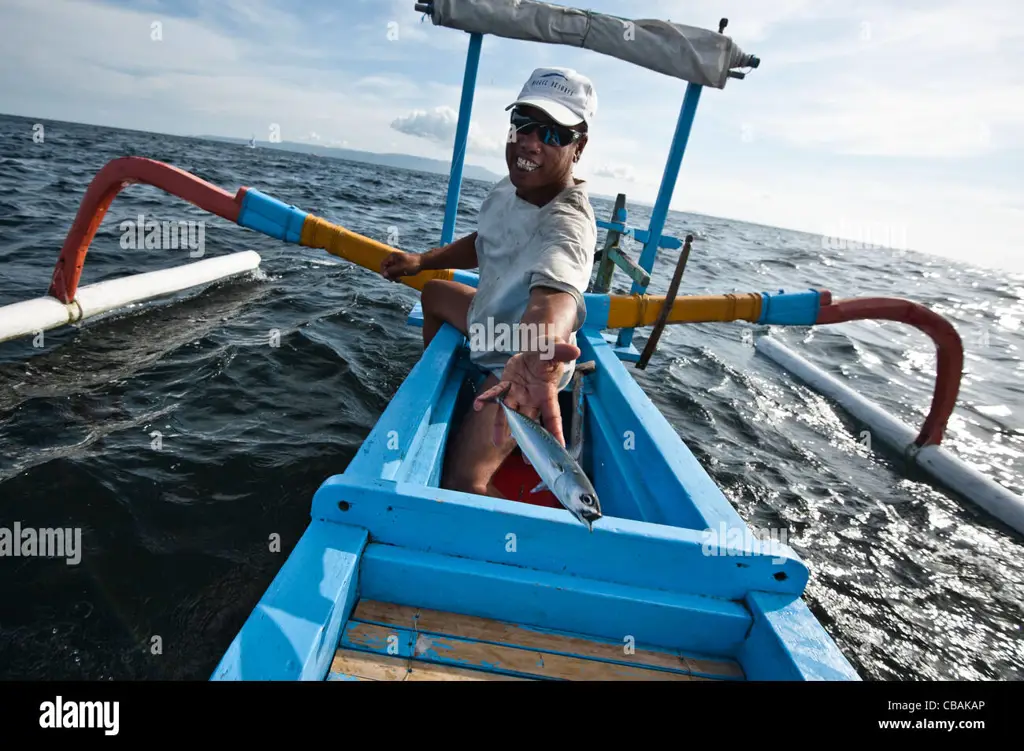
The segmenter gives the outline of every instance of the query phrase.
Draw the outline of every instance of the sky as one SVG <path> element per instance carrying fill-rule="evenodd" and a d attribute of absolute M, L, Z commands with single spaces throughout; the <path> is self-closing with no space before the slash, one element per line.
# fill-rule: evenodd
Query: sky
<path fill-rule="evenodd" d="M 680 210 L 798 230 L 884 246 L 922 251 L 983 266 L 1024 271 L 1024 68 L 1017 59 L 1024 36 L 1024 13 L 1016 0 L 594 0 L 574 6 L 634 19 L 653 18 L 716 30 L 720 16 L 730 19 L 725 33 L 762 63 L 745 78 L 703 91 L 670 207 Z M 1 0 L 0 16 L 0 113 L 176 134 L 269 138 L 275 127 L 283 140 L 450 160 L 469 38 L 466 32 L 435 26 L 405 0 Z M 466 160 L 503 175 L 509 104 L 537 66 L 568 66 L 591 78 L 598 94 L 597 115 L 576 175 L 589 181 L 591 192 L 651 204 L 655 201 L 686 86 L 686 82 L 587 50 L 486 36 L 483 43 Z"/>

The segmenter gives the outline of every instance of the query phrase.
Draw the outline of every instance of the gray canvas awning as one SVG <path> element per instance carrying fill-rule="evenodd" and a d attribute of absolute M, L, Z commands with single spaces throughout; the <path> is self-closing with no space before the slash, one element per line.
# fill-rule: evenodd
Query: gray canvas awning
<path fill-rule="evenodd" d="M 743 52 L 729 37 L 710 30 L 652 19 L 630 19 L 530 0 L 435 0 L 418 4 L 416 8 L 427 9 L 434 24 L 473 33 L 488 34 L 508 38 L 585 48 L 693 83 L 721 89 L 727 83 L 729 70 L 757 65 L 757 59 Z"/>

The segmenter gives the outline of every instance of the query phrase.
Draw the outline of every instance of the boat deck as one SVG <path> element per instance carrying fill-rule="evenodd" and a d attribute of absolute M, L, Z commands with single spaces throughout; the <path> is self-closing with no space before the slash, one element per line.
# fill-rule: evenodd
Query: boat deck
<path fill-rule="evenodd" d="M 689 656 L 634 644 L 626 634 L 621 644 L 527 628 L 519 625 L 485 618 L 360 599 L 344 629 L 326 680 L 426 681 L 445 680 L 576 680 L 580 681 L 693 680 L 744 680 L 743 672 L 736 661 Z"/>

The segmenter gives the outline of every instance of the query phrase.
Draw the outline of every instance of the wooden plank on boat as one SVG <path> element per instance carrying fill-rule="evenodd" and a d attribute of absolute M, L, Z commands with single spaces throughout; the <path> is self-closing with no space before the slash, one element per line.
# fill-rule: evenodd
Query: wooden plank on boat
<path fill-rule="evenodd" d="M 357 682 L 370 681 L 371 679 L 361 677 L 347 674 L 333 672 L 329 672 L 326 679 L 328 681 L 344 681 Z"/>
<path fill-rule="evenodd" d="M 440 680 L 457 681 L 522 680 L 519 678 L 481 670 L 476 670 L 436 664 L 351 649 L 339 649 L 336 653 L 330 669 L 328 680 L 389 681 L 435 681 Z"/>
<path fill-rule="evenodd" d="M 597 581 L 590 579 L 371 543 L 362 557 L 360 573 L 360 599 L 405 603 L 447 612 L 467 612 L 480 617 L 521 624 L 538 630 L 586 635 L 619 645 L 629 635 L 638 643 L 664 650 L 705 655 L 735 655 L 745 642 L 753 621 L 750 611 L 741 603 Z"/>
<path fill-rule="evenodd" d="M 353 621 L 390 626 L 440 636 L 448 636 L 565 655 L 635 665 L 639 667 L 653 667 L 687 674 L 736 679 L 743 679 L 743 673 L 739 665 L 733 661 L 690 657 L 682 654 L 645 648 L 632 644 L 630 652 L 626 650 L 627 645 L 525 628 L 516 624 L 479 617 L 369 600 L 359 600 L 352 616 Z"/>
<path fill-rule="evenodd" d="M 415 660 L 410 660 L 411 669 L 405 681 L 434 681 L 438 680 L 457 681 L 518 681 L 531 679 L 497 673 L 486 670 L 477 670 L 437 664 Z"/>
<path fill-rule="evenodd" d="M 559 654 L 472 640 L 413 631 L 397 627 L 350 621 L 343 634 L 340 644 L 343 649 L 363 649 L 375 652 L 385 649 L 396 650 L 398 655 L 411 660 L 413 667 L 423 661 L 456 667 L 472 668 L 520 676 L 554 680 L 597 681 L 624 680 L 664 681 L 669 680 L 710 680 L 703 677 L 674 671 L 656 670 Z"/>
<path fill-rule="evenodd" d="M 408 661 L 352 650 L 339 650 L 334 654 L 334 659 L 331 663 L 331 671 L 327 678 L 338 681 L 342 676 L 347 680 L 404 680 L 409 669 Z"/>

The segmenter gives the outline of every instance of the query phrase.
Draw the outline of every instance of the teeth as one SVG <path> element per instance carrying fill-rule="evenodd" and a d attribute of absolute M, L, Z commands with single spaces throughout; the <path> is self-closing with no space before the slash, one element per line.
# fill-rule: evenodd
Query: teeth
<path fill-rule="evenodd" d="M 539 165 L 538 165 L 521 157 L 517 159 L 517 166 L 521 169 L 531 172 L 539 168 Z"/>

